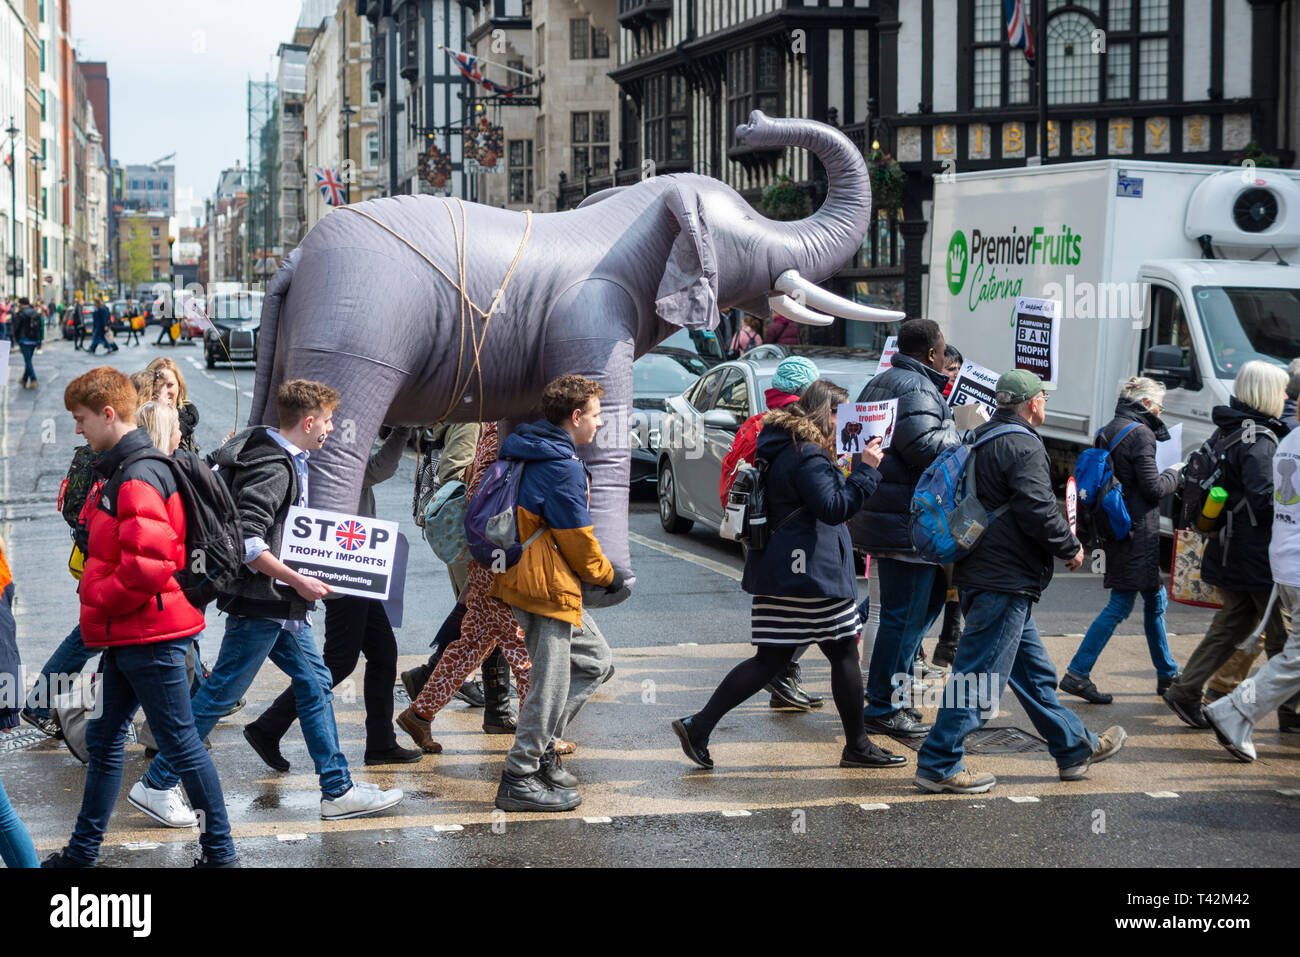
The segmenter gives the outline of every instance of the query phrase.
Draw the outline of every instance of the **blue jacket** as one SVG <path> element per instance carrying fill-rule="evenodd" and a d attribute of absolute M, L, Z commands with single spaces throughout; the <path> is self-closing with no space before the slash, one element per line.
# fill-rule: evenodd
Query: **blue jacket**
<path fill-rule="evenodd" d="M 775 528 L 765 549 L 747 553 L 742 586 L 750 594 L 796 597 L 857 598 L 851 540 L 845 522 L 875 490 L 881 478 L 878 470 L 858 462 L 846 480 L 840 469 L 820 445 L 815 427 L 806 419 L 781 409 L 765 414 L 757 445 L 757 456 L 769 463 L 766 484 L 769 527 Z M 775 527 L 801 506 L 805 509 L 779 528 Z"/>
<path fill-rule="evenodd" d="M 581 627 L 583 582 L 606 587 L 614 582 L 615 570 L 606 559 L 595 536 L 589 509 L 590 475 L 584 462 L 577 457 L 574 443 L 562 428 L 545 420 L 521 426 L 502 442 L 499 457 L 527 462 L 520 482 L 517 503 L 517 527 L 521 543 L 544 525 L 542 536 L 525 550 L 517 564 L 494 578 L 490 594 L 511 606 Z"/>

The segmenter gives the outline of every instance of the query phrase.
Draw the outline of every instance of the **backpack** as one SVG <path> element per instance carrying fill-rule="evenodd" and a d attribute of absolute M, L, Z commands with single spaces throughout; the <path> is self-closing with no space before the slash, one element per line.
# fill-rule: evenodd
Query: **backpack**
<path fill-rule="evenodd" d="M 419 456 L 416 472 L 412 506 L 414 523 L 419 527 L 424 528 L 429 505 L 439 491 L 441 484 L 438 474 L 444 443 L 441 438 L 429 444 L 427 448 L 423 446 L 425 429 L 421 429 L 417 441 L 417 448 Z"/>
<path fill-rule="evenodd" d="M 806 509 L 801 505 L 773 526 L 769 526 L 766 493 L 766 482 L 769 463 L 760 458 L 755 464 L 737 470 L 728 495 L 728 501 L 719 535 L 729 540 L 740 542 L 747 551 L 759 551 L 765 549 L 772 535 L 793 518 Z"/>
<path fill-rule="evenodd" d="M 452 481 L 441 486 L 426 504 L 419 523 L 423 530 L 423 537 L 440 560 L 449 565 L 465 560 L 468 545 L 465 529 L 465 521 L 467 514 L 467 489 L 463 482 Z"/>
<path fill-rule="evenodd" d="M 170 457 L 154 447 L 126 456 L 109 483 L 120 485 L 127 464 L 148 458 L 166 463 L 171 470 L 185 509 L 187 564 L 173 575 L 186 598 L 200 612 L 221 592 L 231 591 L 244 570 L 242 525 L 237 507 L 223 475 L 211 468 L 195 454 L 179 449 Z M 79 523 L 78 535 L 85 535 L 85 523 Z"/>
<path fill-rule="evenodd" d="M 1139 426 L 1137 422 L 1131 422 L 1122 429 L 1106 448 L 1101 447 L 1103 432 L 1099 431 L 1095 440 L 1095 447 L 1080 453 L 1073 473 L 1078 491 L 1080 539 L 1087 544 L 1108 544 L 1124 540 L 1129 536 L 1132 524 L 1121 485 L 1114 475 L 1111 454 L 1123 439 Z"/>
<path fill-rule="evenodd" d="M 719 477 L 719 497 L 724 510 L 728 507 L 731 488 L 739 473 L 739 462 L 753 463 L 756 457 L 757 438 L 761 429 L 762 413 L 746 421 L 738 430 L 728 451 L 723 459 Z"/>
<path fill-rule="evenodd" d="M 1244 441 L 1249 429 L 1258 438 L 1263 437 L 1274 438 L 1270 430 L 1251 421 L 1250 426 L 1244 425 L 1230 435 L 1220 435 L 1216 442 L 1212 436 L 1188 456 L 1183 472 L 1183 486 L 1178 498 L 1173 519 L 1175 529 L 1199 530 L 1197 522 L 1211 489 L 1223 482 L 1227 451 Z M 1209 534 L 1219 528 L 1226 520 L 1229 510 L 1225 509 L 1218 517 Z M 1248 505 L 1244 496 L 1231 511 L 1235 512 Z M 1251 522 L 1256 524 L 1252 513 Z"/>
<path fill-rule="evenodd" d="M 1034 434 L 1027 429 L 1013 424 L 994 427 L 976 440 L 968 440 L 940 454 L 922 474 L 911 499 L 909 530 L 913 546 L 924 561 L 936 564 L 946 564 L 964 559 L 991 523 L 1010 508 L 1009 502 L 990 512 L 978 501 L 974 464 L 978 448 L 995 438 L 1012 433 Z"/>
<path fill-rule="evenodd" d="M 67 474 L 60 487 L 57 506 L 71 529 L 76 529 L 82 508 L 95 483 L 94 466 L 101 453 L 96 452 L 87 444 L 76 449 Z"/>
<path fill-rule="evenodd" d="M 519 488 L 526 463 L 515 459 L 499 458 L 484 474 L 474 495 L 468 500 L 464 523 L 465 536 L 471 557 L 481 565 L 499 574 L 517 564 L 525 549 L 538 540 L 545 528 L 540 526 L 524 543 L 519 541 L 517 522 L 517 507 Z"/>

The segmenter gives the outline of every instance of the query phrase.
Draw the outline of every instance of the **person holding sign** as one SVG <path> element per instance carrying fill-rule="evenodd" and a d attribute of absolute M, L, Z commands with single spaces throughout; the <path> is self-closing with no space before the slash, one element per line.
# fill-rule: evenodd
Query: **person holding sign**
<path fill-rule="evenodd" d="M 372 814 L 393 807 L 403 799 L 403 792 L 353 782 L 340 747 L 332 704 L 332 676 L 317 647 L 308 614 L 314 602 L 332 591 L 318 579 L 291 570 L 278 558 L 286 516 L 293 505 L 308 505 L 308 450 L 321 447 L 331 432 L 340 394 L 323 383 L 293 379 L 280 386 L 276 399 L 280 430 L 258 425 L 237 434 L 210 457 L 230 487 L 243 526 L 245 570 L 233 592 L 220 595 L 216 603 L 228 616 L 218 660 L 192 703 L 197 733 L 204 736 L 241 699 L 268 658 L 291 678 L 301 728 L 321 782 L 321 818 L 331 820 Z M 178 780 L 164 753 L 158 755 L 132 791 L 132 803 L 167 827 L 194 826 L 193 813 L 169 807 L 164 800 Z"/>
<path fill-rule="evenodd" d="M 1056 674 L 1033 619 L 1033 609 L 1052 576 L 1053 558 L 1061 559 L 1071 571 L 1081 567 L 1085 553 L 1057 506 L 1047 452 L 1036 429 L 1044 423 L 1048 390 L 1055 388 L 1027 371 L 1017 370 L 1002 375 L 996 384 L 997 413 L 974 433 L 977 439 L 998 428 L 1006 429 L 986 442 L 972 464 L 978 502 L 991 513 L 1003 509 L 964 557 L 955 563 L 954 581 L 961 593 L 966 622 L 938 718 L 917 755 L 916 787 L 931 793 L 984 793 L 997 784 L 992 774 L 976 775 L 963 766 L 965 737 L 994 716 L 1009 684 L 1057 763 L 1061 781 L 1082 780 L 1091 765 L 1119 752 L 1128 735 L 1117 725 L 1096 736 L 1055 696 Z"/>
<path fill-rule="evenodd" d="M 846 737 L 839 766 L 853 768 L 880 768 L 904 765 L 906 759 L 874 744 L 867 735 L 861 707 L 863 691 L 856 642 L 859 627 L 855 573 L 845 521 L 873 492 L 879 483 L 880 439 L 872 439 L 854 459 L 847 480 L 835 463 L 835 409 L 849 397 L 843 389 L 821 378 L 809 386 L 797 403 L 767 413 L 758 440 L 758 456 L 769 463 L 765 479 L 771 537 L 764 549 L 747 549 L 742 587 L 752 595 L 751 643 L 757 647 L 755 655 L 732 669 L 699 712 L 671 722 L 687 758 L 706 770 L 714 766 L 708 750 L 709 737 L 725 715 L 757 692 L 787 667 L 796 649 L 815 643 L 831 664 L 832 693 Z"/>
<path fill-rule="evenodd" d="M 1140 593 L 1144 604 L 1144 628 L 1151 660 L 1157 672 L 1156 695 L 1163 695 L 1179 672 L 1168 645 L 1164 619 L 1167 597 L 1160 568 L 1159 505 L 1162 498 L 1173 493 L 1180 483 L 1180 467 L 1156 472 L 1156 441 L 1166 441 L 1169 433 L 1160 417 L 1166 387 L 1147 377 L 1132 377 L 1121 388 L 1114 419 L 1099 432 L 1098 447 L 1109 448 L 1125 430 L 1129 429 L 1110 454 L 1113 472 L 1121 487 L 1132 525 L 1130 534 L 1124 540 L 1105 543 L 1105 587 L 1111 591 L 1109 602 L 1090 627 L 1059 683 L 1059 690 L 1096 704 L 1110 704 L 1113 696 L 1100 692 L 1090 678 L 1090 672 L 1118 625 L 1130 615 Z"/>
<path fill-rule="evenodd" d="M 866 717 L 868 731 L 906 737 L 923 737 L 931 729 L 920 721 L 920 713 L 898 698 L 896 682 L 910 688 L 910 677 L 921 641 L 944 606 L 948 586 L 940 566 L 923 563 L 913 549 L 909 529 L 910 502 L 918 479 L 939 454 L 963 440 L 941 391 L 948 384 L 944 337 L 937 323 L 926 318 L 904 321 L 898 333 L 898 350 L 890 369 L 877 375 L 862 391 L 857 403 L 897 402 L 892 436 L 880 467 L 880 486 L 849 523 L 854 548 L 871 554 L 880 576 L 880 624 L 868 671 Z"/>

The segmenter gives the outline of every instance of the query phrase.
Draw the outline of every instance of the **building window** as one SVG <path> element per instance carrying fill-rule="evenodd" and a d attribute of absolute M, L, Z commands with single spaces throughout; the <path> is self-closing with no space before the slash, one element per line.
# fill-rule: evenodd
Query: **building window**
<path fill-rule="evenodd" d="M 160 256 L 160 244 L 154 243 L 152 246 L 152 255 L 155 259 Z"/>
<path fill-rule="evenodd" d="M 609 39 L 605 31 L 595 27 L 586 19 L 570 19 L 570 59 L 607 59 L 609 55 Z"/>
<path fill-rule="evenodd" d="M 545 23 L 537 25 L 535 33 L 536 36 L 534 57 L 536 64 L 541 64 L 545 62 L 546 47 L 546 40 Z"/>
<path fill-rule="evenodd" d="M 609 127 L 609 111 L 571 112 L 571 140 L 573 147 L 572 154 L 571 175 L 575 180 L 585 175 L 589 167 L 591 175 L 599 176 L 608 173 L 610 168 Z"/>
<path fill-rule="evenodd" d="M 751 111 L 758 109 L 771 116 L 781 116 L 781 54 L 776 47 L 764 44 L 729 50 L 727 64 L 728 127 L 733 137 L 736 126 L 747 123 Z"/>
<path fill-rule="evenodd" d="M 380 159 L 380 139 L 378 133 L 369 133 L 367 136 L 367 168 L 373 169 L 377 167 Z"/>
<path fill-rule="evenodd" d="M 626 170 L 638 167 L 641 161 L 640 138 L 641 118 L 635 101 L 630 95 L 622 94 L 620 97 L 621 101 L 622 117 L 621 128 L 623 139 L 620 145 L 622 169 Z"/>
<path fill-rule="evenodd" d="M 690 103 L 688 85 L 683 77 L 660 75 L 647 80 L 644 104 L 646 148 L 646 156 L 659 162 L 674 160 L 689 160 L 691 147 L 690 134 Z"/>
<path fill-rule="evenodd" d="M 1048 105 L 1098 102 L 1100 88 L 1099 57 L 1091 52 L 1091 40 L 1095 22 L 1084 13 L 1071 11 L 1059 14 L 1049 19 L 1047 33 L 1048 63 Z"/>
<path fill-rule="evenodd" d="M 533 141 L 525 139 L 513 139 L 508 141 L 509 202 L 523 204 L 533 203 Z"/>
<path fill-rule="evenodd" d="M 41 40 L 40 43 L 40 69 L 43 73 L 46 68 L 46 46 L 45 41 Z"/>
<path fill-rule="evenodd" d="M 47 91 L 43 89 L 41 91 L 41 120 L 44 121 L 47 119 Z"/>
<path fill-rule="evenodd" d="M 156 226 L 152 228 L 152 238 L 160 238 L 160 228 Z"/>

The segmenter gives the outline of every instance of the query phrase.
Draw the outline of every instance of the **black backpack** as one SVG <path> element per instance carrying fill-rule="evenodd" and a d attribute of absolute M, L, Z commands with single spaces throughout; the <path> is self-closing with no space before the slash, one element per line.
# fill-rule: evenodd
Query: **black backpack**
<path fill-rule="evenodd" d="M 222 474 L 212 468 L 196 455 L 180 449 L 171 457 L 154 448 L 149 448 L 126 457 L 109 483 L 118 486 L 127 464 L 150 457 L 170 467 L 185 509 L 187 531 L 186 538 L 187 563 L 174 576 L 186 598 L 200 612 L 220 593 L 233 590 L 236 581 L 244 570 L 242 525 L 234 499 Z"/>
<path fill-rule="evenodd" d="M 1197 530 L 1197 520 L 1213 487 L 1222 484 L 1228 451 L 1244 441 L 1249 431 L 1258 440 L 1266 438 L 1276 442 L 1273 432 L 1252 420 L 1231 434 L 1208 439 L 1195 451 L 1188 456 L 1183 473 L 1183 483 L 1174 514 L 1174 528 Z M 1221 528 L 1229 512 L 1226 508 L 1218 518 L 1215 528 Z M 1232 512 L 1247 506 L 1247 499 L 1243 496 Z M 1255 525 L 1254 515 L 1250 515 L 1251 521 Z"/>
<path fill-rule="evenodd" d="M 740 542 L 747 551 L 759 551 L 766 548 L 772 535 L 797 515 L 805 510 L 802 504 L 773 526 L 769 524 L 768 502 L 766 496 L 766 482 L 769 463 L 761 458 L 752 466 L 748 466 L 737 471 L 729 493 L 727 513 L 731 513 L 729 520 L 724 518 L 724 529 L 730 528 L 731 534 L 724 530 L 721 535 Z"/>

